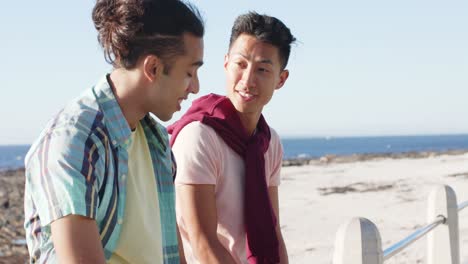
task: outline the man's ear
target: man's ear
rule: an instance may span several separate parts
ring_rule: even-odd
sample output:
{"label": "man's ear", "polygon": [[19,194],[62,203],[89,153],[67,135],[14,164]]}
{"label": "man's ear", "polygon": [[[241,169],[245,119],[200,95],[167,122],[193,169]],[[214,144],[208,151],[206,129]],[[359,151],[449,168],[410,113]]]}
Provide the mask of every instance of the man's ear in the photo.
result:
{"label": "man's ear", "polygon": [[283,70],[280,74],[280,75],[279,81],[275,89],[277,90],[281,88],[285,83],[289,76],[289,71],[287,70]]}
{"label": "man's ear", "polygon": [[143,73],[145,77],[146,77],[148,81],[154,81],[157,77],[158,79],[158,75],[161,71],[163,66],[160,59],[157,56],[153,55],[148,55],[143,58],[142,68],[143,66]]}
{"label": "man's ear", "polygon": [[226,54],[224,57],[224,68],[226,71],[227,67],[229,60],[229,54]]}

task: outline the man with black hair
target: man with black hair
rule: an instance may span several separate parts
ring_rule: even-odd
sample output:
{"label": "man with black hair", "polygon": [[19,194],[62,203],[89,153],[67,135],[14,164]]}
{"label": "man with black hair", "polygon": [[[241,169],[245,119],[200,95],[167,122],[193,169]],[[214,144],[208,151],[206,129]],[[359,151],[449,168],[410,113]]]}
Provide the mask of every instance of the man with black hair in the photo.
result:
{"label": "man with black hair", "polygon": [[295,39],[288,28],[276,18],[251,12],[237,17],[232,30],[228,54],[225,57],[224,65],[226,77],[227,97],[213,94],[197,99],[185,115],[168,130],[172,134],[171,142],[178,167],[176,178],[176,211],[187,263],[229,264],[234,263],[253,264],[288,263],[287,251],[282,236],[279,223],[278,189],[283,152],[278,134],[268,126],[262,114],[263,107],[270,101],[275,90],[280,89],[287,80],[289,73],[285,68],[290,54],[290,45]]}

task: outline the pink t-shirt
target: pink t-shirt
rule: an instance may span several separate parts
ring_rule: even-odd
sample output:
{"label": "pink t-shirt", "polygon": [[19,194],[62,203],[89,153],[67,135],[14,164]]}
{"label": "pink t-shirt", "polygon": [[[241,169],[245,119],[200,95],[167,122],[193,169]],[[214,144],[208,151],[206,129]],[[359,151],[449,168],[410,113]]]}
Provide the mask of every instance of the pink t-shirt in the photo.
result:
{"label": "pink t-shirt", "polygon": [[[231,254],[237,263],[247,263],[245,247],[246,234],[243,220],[244,216],[243,206],[244,198],[243,189],[245,169],[243,160],[238,154],[234,152],[212,128],[197,121],[186,125],[178,135],[176,141],[173,146],[173,150],[177,165],[176,185],[189,184],[210,184],[215,185],[215,189],[218,223],[217,231],[219,240],[222,244]],[[267,186],[278,186],[280,182],[280,173],[282,161],[283,149],[278,135],[271,127],[271,139],[269,147],[265,155],[265,168]],[[176,207],[177,219],[183,243],[185,256],[189,264],[200,263],[194,256],[188,239],[188,235],[180,209],[180,205],[176,200]]]}

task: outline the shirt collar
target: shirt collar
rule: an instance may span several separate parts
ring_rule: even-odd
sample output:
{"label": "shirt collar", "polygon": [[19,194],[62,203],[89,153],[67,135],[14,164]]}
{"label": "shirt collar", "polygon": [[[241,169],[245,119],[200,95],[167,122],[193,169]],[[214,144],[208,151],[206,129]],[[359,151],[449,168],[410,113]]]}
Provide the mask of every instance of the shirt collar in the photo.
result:
{"label": "shirt collar", "polygon": [[97,100],[97,102],[104,116],[105,122],[109,132],[112,145],[115,147],[123,145],[125,146],[129,144],[131,139],[131,130],[126,119],[125,118],[108,81],[108,75],[104,75],[99,81],[93,88],[93,92]]}

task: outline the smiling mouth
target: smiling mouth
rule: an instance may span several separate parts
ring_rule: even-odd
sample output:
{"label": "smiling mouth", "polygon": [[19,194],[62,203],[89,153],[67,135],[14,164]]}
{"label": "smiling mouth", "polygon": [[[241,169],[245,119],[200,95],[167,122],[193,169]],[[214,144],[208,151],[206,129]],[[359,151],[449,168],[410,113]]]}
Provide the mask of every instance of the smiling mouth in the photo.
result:
{"label": "smiling mouth", "polygon": [[184,98],[179,98],[178,101],[178,110],[182,109],[181,108],[182,102],[187,99],[186,97]]}
{"label": "smiling mouth", "polygon": [[236,92],[240,95],[243,100],[248,101],[252,100],[253,99],[255,95],[252,94],[244,91],[238,91]]}

